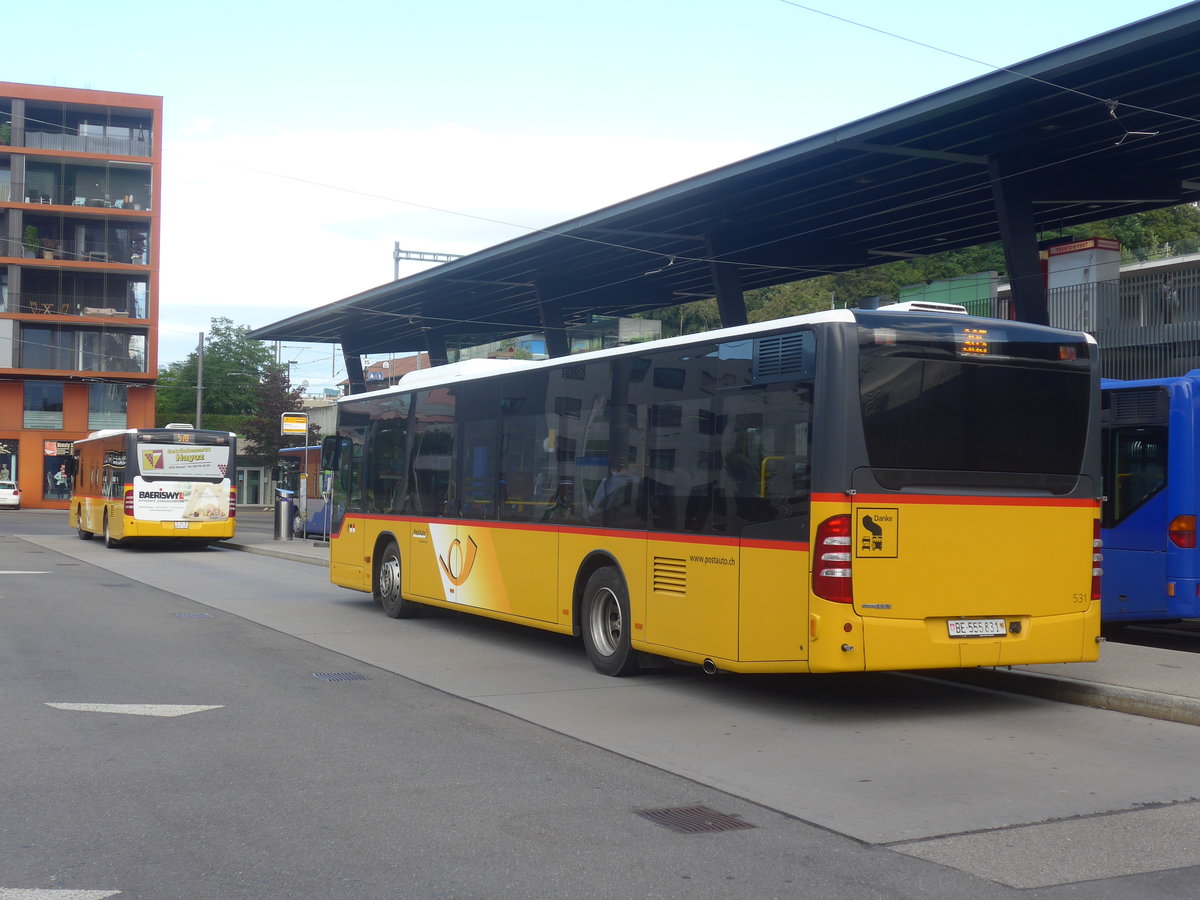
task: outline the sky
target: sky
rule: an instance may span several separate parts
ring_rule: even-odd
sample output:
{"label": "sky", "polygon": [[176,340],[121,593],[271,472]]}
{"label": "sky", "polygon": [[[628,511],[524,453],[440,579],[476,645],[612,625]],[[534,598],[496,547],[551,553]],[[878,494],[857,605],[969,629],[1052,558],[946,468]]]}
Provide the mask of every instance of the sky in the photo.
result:
{"label": "sky", "polygon": [[[464,255],[824,131],[1180,5],[1143,0],[1014,0],[986,7],[939,0],[900,5],[893,0],[548,0],[324,3],[211,0],[204,4],[144,4],[131,16],[73,0],[58,0],[52,18],[74,37],[55,50],[42,40],[7,41],[0,80],[162,96],[164,104],[159,363],[186,358],[218,315],[255,329],[393,280],[393,248]],[[340,347],[283,343],[279,358],[315,392],[344,378]],[[20,22],[35,12],[9,13],[10,34],[40,34],[42,22]],[[401,262],[401,278],[428,265]]]}

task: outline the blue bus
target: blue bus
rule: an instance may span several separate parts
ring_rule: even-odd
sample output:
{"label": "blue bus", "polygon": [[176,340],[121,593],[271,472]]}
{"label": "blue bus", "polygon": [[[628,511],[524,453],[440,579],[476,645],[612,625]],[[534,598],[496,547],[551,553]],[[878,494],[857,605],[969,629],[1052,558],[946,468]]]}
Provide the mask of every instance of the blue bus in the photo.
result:
{"label": "blue bus", "polygon": [[1200,618],[1200,558],[1197,554],[1197,518],[1200,506],[1200,369],[1183,376],[1132,381],[1102,380],[1102,432],[1104,495],[1101,518],[1104,561],[1102,585],[1102,620],[1110,623]]}

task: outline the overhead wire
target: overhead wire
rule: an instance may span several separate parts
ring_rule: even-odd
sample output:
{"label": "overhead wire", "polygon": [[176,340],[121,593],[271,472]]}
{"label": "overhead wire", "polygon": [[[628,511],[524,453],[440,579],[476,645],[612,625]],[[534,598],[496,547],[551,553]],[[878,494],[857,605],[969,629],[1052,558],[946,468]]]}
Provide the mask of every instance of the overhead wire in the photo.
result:
{"label": "overhead wire", "polygon": [[[554,227],[539,227],[329,183],[224,160],[220,164],[262,175],[365,197],[520,230],[533,234],[541,234],[654,257],[664,262],[660,268],[559,295],[555,299],[565,299],[636,281],[682,263],[694,265],[734,265],[740,268],[762,269],[808,276],[842,274],[847,267],[815,264],[796,266],[754,263],[729,258],[773,243],[812,234],[815,229],[797,231],[787,236],[710,255],[669,252],[577,234]],[[1124,107],[1200,125],[1200,119],[1105,98],[1068,86],[1049,81],[1011,67],[992,64],[972,57],[792,0],[779,0],[784,4],[986,67],[1033,81],[1059,91],[1068,92],[1105,105],[1105,112],[1126,129],[1114,113],[1117,108]],[[435,323],[465,322],[461,319],[410,312],[393,313],[349,305],[347,309],[358,308],[375,314]],[[977,186],[967,186],[891,207],[892,210],[914,208],[934,200],[947,200],[977,190]],[[465,320],[466,324],[505,328],[525,328],[527,323],[509,323],[486,320]],[[1056,161],[1055,166],[1086,158],[1107,149],[1102,147],[1086,151],[1068,159]],[[1000,180],[1028,175],[1045,167],[1035,167],[1003,176]],[[59,124],[29,117],[27,121],[54,127]],[[846,220],[850,224],[868,219],[871,213],[865,211],[862,216]],[[162,152],[178,155],[168,144],[163,143]],[[1140,135],[1127,130],[1118,145],[1129,135]],[[1,238],[12,244],[18,241]]]}

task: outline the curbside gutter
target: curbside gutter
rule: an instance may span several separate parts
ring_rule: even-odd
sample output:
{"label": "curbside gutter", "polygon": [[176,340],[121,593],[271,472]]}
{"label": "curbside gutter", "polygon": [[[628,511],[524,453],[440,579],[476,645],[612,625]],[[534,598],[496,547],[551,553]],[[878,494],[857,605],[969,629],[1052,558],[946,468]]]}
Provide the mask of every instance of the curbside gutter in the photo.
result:
{"label": "curbside gutter", "polygon": [[328,568],[329,563],[328,559],[297,551],[292,551],[281,547],[277,548],[267,545],[259,545],[238,543],[234,541],[222,541],[219,546],[228,549],[241,551],[261,555],[274,557]]}
{"label": "curbside gutter", "polygon": [[908,673],[1010,693],[1015,693],[1100,709],[1116,711],[1139,716],[1191,725],[1200,725],[1200,699],[1161,692],[1096,682],[1085,682],[1074,679],[1012,669],[947,670],[939,673]]}

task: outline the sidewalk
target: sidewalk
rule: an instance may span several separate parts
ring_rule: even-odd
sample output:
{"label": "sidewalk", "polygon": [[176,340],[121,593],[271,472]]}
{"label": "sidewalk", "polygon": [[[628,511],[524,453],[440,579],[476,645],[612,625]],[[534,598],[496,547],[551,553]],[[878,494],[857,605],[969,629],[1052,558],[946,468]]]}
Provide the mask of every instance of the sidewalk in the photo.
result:
{"label": "sidewalk", "polygon": [[[1200,652],[1196,653],[1104,642],[1099,662],[1038,665],[1010,668],[915,671],[909,674],[975,686],[1193,725],[1200,725]],[[256,534],[244,529],[223,547],[325,567],[329,565],[329,544],[309,539],[275,540],[272,533]],[[273,523],[273,515],[256,510],[239,511],[239,516],[261,516]]]}
{"label": "sidewalk", "polygon": [[238,519],[246,520],[252,518],[258,522],[265,522],[269,530],[265,533],[253,532],[239,527],[236,536],[231,540],[221,542],[222,547],[326,567],[329,567],[329,546],[327,542],[305,538],[294,537],[290,540],[276,540],[273,535],[274,513],[256,507],[248,509],[238,509]]}

